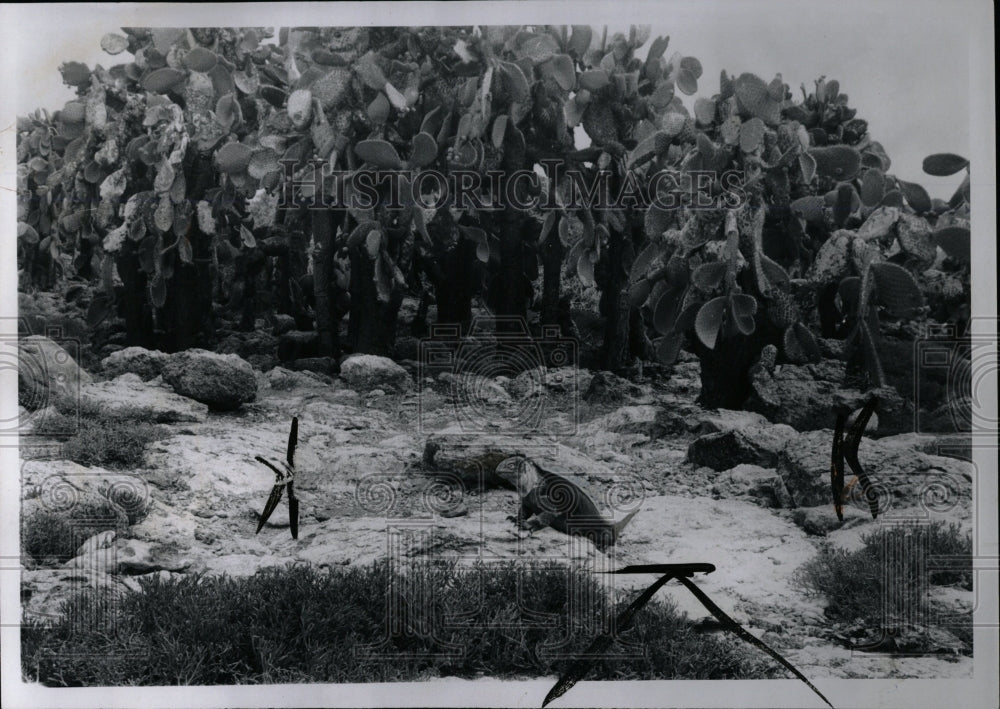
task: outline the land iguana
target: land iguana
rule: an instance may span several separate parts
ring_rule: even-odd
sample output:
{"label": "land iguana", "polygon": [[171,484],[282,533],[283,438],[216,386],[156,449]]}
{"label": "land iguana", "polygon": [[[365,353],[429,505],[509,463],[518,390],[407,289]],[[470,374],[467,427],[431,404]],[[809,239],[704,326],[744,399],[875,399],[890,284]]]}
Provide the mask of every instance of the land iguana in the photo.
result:
{"label": "land iguana", "polygon": [[616,522],[601,513],[593,496],[580,476],[550,461],[538,462],[522,456],[514,456],[503,461],[496,467],[496,474],[511,483],[522,497],[518,515],[507,517],[520,528],[533,531],[547,526],[569,535],[580,536],[590,539],[599,550],[605,551],[616,543],[621,532],[637,513],[638,508]]}

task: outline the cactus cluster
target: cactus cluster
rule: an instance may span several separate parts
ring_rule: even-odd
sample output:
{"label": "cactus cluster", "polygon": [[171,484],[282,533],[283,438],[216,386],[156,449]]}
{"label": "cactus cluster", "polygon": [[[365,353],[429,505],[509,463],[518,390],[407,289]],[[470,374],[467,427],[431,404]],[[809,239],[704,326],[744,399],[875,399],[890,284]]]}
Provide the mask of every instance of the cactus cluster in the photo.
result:
{"label": "cactus cluster", "polygon": [[[496,315],[528,317],[536,309],[542,324],[564,324],[566,276],[598,289],[605,331],[599,366],[621,371],[637,358],[674,362],[685,346],[702,358],[704,383],[725,363],[744,379],[764,346],[775,345],[784,361],[802,364],[819,358],[817,337],[848,336],[848,352],[879,383],[879,317],[967,320],[970,249],[968,176],[947,203],[890,173],[891,161],[835,81],[822,77],[798,96],[781,78],[722,72],[716,94],[705,96],[702,65],[696,57],[666,51],[670,41],[636,25],[619,34],[584,26],[511,26],[507,27],[284,28],[273,39],[265,28],[125,28],[100,42],[110,56],[129,51],[134,60],[105,69],[67,61],[60,72],[78,95],[55,113],[40,110],[18,120],[18,261],[23,288],[53,288],[70,277],[92,281],[91,325],[122,317],[129,343],[169,349],[212,345],[215,319],[232,315],[248,330],[263,307],[293,315],[300,330],[316,328],[322,354],[338,355],[340,320],[348,315],[348,349],[392,354],[399,306],[407,294],[420,300],[413,332],[424,332],[432,303],[441,322],[468,323],[475,297]],[[509,193],[532,207],[500,210],[464,204],[418,205],[411,190],[428,170],[442,175],[535,172],[553,162],[562,170],[515,183]],[[357,189],[317,178],[321,169],[392,172],[400,178],[402,203],[390,204],[383,186],[368,208],[351,201]],[[969,173],[966,158],[938,153],[923,162],[928,175]],[[617,200],[604,207],[580,196],[603,185]],[[500,189],[485,180],[475,195],[489,204]],[[591,145],[576,147],[582,131]]]}

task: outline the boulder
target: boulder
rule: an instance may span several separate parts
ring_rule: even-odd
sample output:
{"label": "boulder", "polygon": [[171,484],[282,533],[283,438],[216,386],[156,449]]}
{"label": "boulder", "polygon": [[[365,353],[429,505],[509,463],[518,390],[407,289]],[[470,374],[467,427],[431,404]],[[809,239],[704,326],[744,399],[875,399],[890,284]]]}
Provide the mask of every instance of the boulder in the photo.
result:
{"label": "boulder", "polygon": [[76,303],[69,302],[64,294],[50,291],[37,291],[30,294],[19,289],[17,310],[18,320],[18,331],[21,338],[39,333],[47,333],[55,339],[65,338],[80,342],[87,342],[91,331],[84,317],[84,313]]}
{"label": "boulder", "polygon": [[676,439],[688,440],[693,436],[736,430],[754,431],[772,426],[766,418],[758,413],[725,409],[705,410],[690,401],[672,396],[659,398],[655,405],[645,404],[621,407],[606,415],[595,419],[583,428],[587,430],[599,430],[602,425],[609,431],[621,433],[640,433],[655,438],[670,437]]}
{"label": "boulder", "polygon": [[512,398],[502,384],[493,379],[475,374],[457,374],[450,372],[442,372],[438,377],[438,381],[444,384],[453,400],[458,404],[474,406],[480,404],[484,404],[488,406],[500,406],[512,403]]}
{"label": "boulder", "polygon": [[[965,520],[971,513],[971,496],[975,469],[971,462],[930,454],[895,444],[892,440],[863,438],[859,448],[859,461],[871,480],[879,499],[880,519],[891,516],[899,511],[917,509],[920,514],[944,515]],[[801,433],[781,451],[777,466],[795,505],[808,507],[832,504],[830,486],[832,430]],[[866,512],[868,508],[859,485],[855,485],[845,506],[854,506]],[[847,469],[848,483],[854,475]]]}
{"label": "boulder", "polygon": [[264,375],[272,388],[279,391],[286,391],[298,388],[312,388],[322,386],[330,386],[334,381],[326,375],[307,370],[295,371],[281,367],[275,367]]}
{"label": "boulder", "polygon": [[412,360],[419,363],[421,355],[421,340],[416,337],[404,335],[397,338],[393,351],[394,359],[402,365],[402,360]]}
{"label": "boulder", "polygon": [[798,430],[813,430],[821,426],[828,426],[832,422],[834,398],[843,391],[844,370],[843,363],[825,359],[820,363],[801,365],[786,364],[769,371],[767,367],[757,367],[752,375],[751,394],[746,405],[748,410],[759,412],[773,422],[787,424]]}
{"label": "boulder", "polygon": [[545,386],[551,392],[580,395],[588,390],[595,375],[586,369],[572,366],[545,369]]}
{"label": "boulder", "polygon": [[582,424],[580,428],[579,435],[586,439],[607,432],[619,434],[645,436],[651,438],[659,438],[676,433],[676,429],[670,427],[670,422],[664,422],[665,411],[663,407],[646,404],[620,407],[604,415]]}
{"label": "boulder", "polygon": [[353,355],[342,361],[340,369],[340,377],[353,389],[361,393],[365,393],[374,389],[404,391],[410,388],[412,381],[408,372],[392,360],[385,357],[373,355]]}
{"label": "boulder", "polygon": [[101,365],[106,378],[112,379],[126,373],[138,375],[144,382],[153,379],[160,375],[168,358],[168,354],[155,350],[150,350],[140,347],[133,346],[118,350],[102,360]]}
{"label": "boulder", "polygon": [[297,359],[320,356],[319,334],[315,331],[306,331],[293,330],[282,333],[277,339],[277,356],[280,361],[285,362]]}
{"label": "boulder", "polygon": [[71,354],[59,344],[44,336],[34,335],[18,339],[18,402],[31,411],[45,406],[60,398],[76,401],[81,385],[92,382],[92,377],[78,365]]}
{"label": "boulder", "polygon": [[275,336],[279,336],[285,333],[295,329],[295,320],[293,316],[285,313],[276,313],[272,319],[272,332]]}
{"label": "boulder", "polygon": [[117,569],[115,541],[118,533],[114,530],[105,530],[87,539],[78,549],[75,556],[65,566],[70,568],[89,569],[101,571],[107,573],[114,573]]}
{"label": "boulder", "polygon": [[753,498],[756,503],[769,508],[786,508],[791,506],[791,499],[780,475],[774,470],[750,464],[741,464],[720,474],[716,479],[712,488],[713,494],[723,498],[748,497]]}
{"label": "boulder", "polygon": [[739,429],[735,428],[703,435],[691,442],[687,452],[687,461],[696,466],[705,466],[719,472],[732,469],[741,463],[753,464],[765,468],[776,468],[780,454],[787,442],[796,436],[794,429],[780,424],[763,426],[757,425]]}
{"label": "boulder", "polygon": [[694,407],[694,411],[684,417],[685,429],[700,434],[720,432],[731,430],[750,430],[769,426],[769,422],[763,415],[754,412],[725,409],[703,410],[698,407]]}
{"label": "boulder", "polygon": [[591,378],[583,392],[583,399],[591,404],[619,405],[631,399],[642,395],[642,389],[638,386],[621,377],[607,371],[599,371]]}
{"label": "boulder", "polygon": [[220,354],[198,349],[171,354],[163,369],[163,378],[177,393],[208,405],[211,409],[224,410],[234,410],[243,404],[255,400],[257,393],[257,383],[252,366],[236,354]]}
{"label": "boulder", "polygon": [[112,547],[117,537],[116,531],[112,530],[106,530],[90,537],[80,546],[75,555],[80,556]]}
{"label": "boulder", "polygon": [[163,570],[175,572],[183,572],[192,569],[192,562],[182,557],[172,546],[144,541],[137,539],[119,539],[116,543],[116,549],[117,571],[122,574],[137,575],[142,575]]}
{"label": "boulder", "polygon": [[161,570],[145,574],[141,574],[134,576],[121,576],[117,577],[117,581],[123,586],[136,593],[143,591],[143,581],[150,582],[155,580],[163,584],[169,583],[180,579],[184,577],[182,572],[175,572],[164,570]]}
{"label": "boulder", "polygon": [[264,323],[260,321],[261,330],[232,332],[222,339],[215,348],[215,351],[221,354],[236,354],[243,358],[247,358],[252,355],[265,355],[273,358],[277,350],[278,340],[275,336],[263,329]]}
{"label": "boulder", "polygon": [[837,409],[859,409],[873,394],[880,397],[879,413],[883,417],[882,434],[912,429],[912,415],[908,416],[903,399],[891,386],[863,391],[845,387],[844,363],[833,360],[824,360],[818,363],[802,365],[785,364],[770,371],[765,367],[756,368],[752,376],[751,394],[747,401],[747,409],[765,415],[771,422],[787,424],[800,431],[808,431],[833,425]]}
{"label": "boulder", "polygon": [[883,444],[915,450],[929,454],[956,458],[962,460],[972,460],[972,437],[970,433],[958,434],[930,434],[910,432],[885,437],[880,439]]}
{"label": "boulder", "polygon": [[106,412],[115,412],[132,409],[139,409],[151,416],[159,423],[192,422],[202,422],[207,418],[208,405],[180,395],[165,386],[155,386],[143,381],[137,373],[125,373],[112,380],[88,384],[81,388],[80,396],[82,404],[97,407]]}
{"label": "boulder", "polygon": [[269,370],[278,364],[278,360],[274,355],[264,354],[248,354],[245,359],[256,370],[260,372],[264,372]]}
{"label": "boulder", "polygon": [[587,391],[594,376],[588,370],[570,366],[555,368],[536,367],[522,372],[507,383],[508,390],[513,397],[520,399],[534,395],[557,394],[567,394],[575,396],[580,396]]}
{"label": "boulder", "polygon": [[868,511],[853,507],[843,507],[844,521],[839,521],[831,500],[828,504],[811,507],[801,507],[792,511],[791,520],[809,535],[818,536],[825,536],[831,532],[842,528],[848,529],[864,525],[872,521]]}
{"label": "boulder", "polygon": [[[596,435],[602,432],[643,435],[653,439],[668,437],[675,439],[734,430],[745,430],[752,431],[772,427],[765,417],[757,413],[724,409],[706,411],[692,403],[671,398],[659,400],[656,404],[638,404],[620,407],[581,426],[581,435]],[[787,429],[778,429],[787,433]]]}
{"label": "boulder", "polygon": [[336,359],[332,357],[304,357],[292,361],[288,364],[288,368],[299,371],[310,372],[326,376],[334,376],[338,373],[339,365]]}
{"label": "boulder", "polygon": [[[731,471],[742,465],[776,469],[790,498],[781,507],[831,506],[830,471],[833,433],[830,429],[800,433],[786,425],[753,424],[748,421],[746,426],[703,435],[688,446],[687,461],[695,466],[705,466],[719,472]],[[888,516],[898,511],[905,515],[912,515],[915,508],[921,513],[963,520],[971,515],[971,494],[975,471],[971,462],[924,452],[912,444],[912,437],[908,435],[879,439],[863,438],[859,448],[859,459],[875,488],[881,512]],[[845,506],[854,506],[867,514],[868,507],[859,485],[855,485]],[[719,495],[735,490],[733,481],[723,478],[719,488]],[[771,492],[759,487],[758,494],[770,500]],[[854,475],[847,469],[848,483]],[[739,474],[749,473],[745,467]]]}

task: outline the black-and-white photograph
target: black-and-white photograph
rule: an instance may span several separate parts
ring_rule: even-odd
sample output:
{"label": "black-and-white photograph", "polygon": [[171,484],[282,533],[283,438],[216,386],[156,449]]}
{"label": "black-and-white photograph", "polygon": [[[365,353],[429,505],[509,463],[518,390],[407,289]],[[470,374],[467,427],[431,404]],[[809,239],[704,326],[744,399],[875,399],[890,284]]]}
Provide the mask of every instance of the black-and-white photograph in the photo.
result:
{"label": "black-and-white photograph", "polygon": [[984,2],[361,3],[2,6],[4,96],[0,348],[4,706],[665,706],[878,707],[997,706],[997,328],[993,6]]}

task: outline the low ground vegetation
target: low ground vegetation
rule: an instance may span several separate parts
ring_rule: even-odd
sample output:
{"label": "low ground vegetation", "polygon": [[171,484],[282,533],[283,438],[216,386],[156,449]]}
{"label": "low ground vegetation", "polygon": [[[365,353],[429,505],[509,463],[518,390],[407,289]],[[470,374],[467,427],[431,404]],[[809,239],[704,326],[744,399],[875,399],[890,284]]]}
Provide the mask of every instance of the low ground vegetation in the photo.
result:
{"label": "low ground vegetation", "polygon": [[[55,686],[217,684],[232,683],[403,681],[439,677],[519,678],[555,675],[565,667],[565,654],[583,649],[602,628],[603,620],[632,600],[598,588],[591,574],[575,569],[507,564],[462,568],[450,563],[424,565],[404,575],[391,572],[383,562],[322,572],[302,565],[268,569],[246,578],[189,575],[175,580],[143,582],[143,592],[127,594],[117,605],[82,596],[67,604],[63,618],[52,627],[29,624],[22,633],[22,662],[27,679]],[[623,656],[599,663],[592,677],[607,679],[740,679],[784,676],[769,661],[732,639],[698,633],[669,602],[655,601],[646,608],[616,651]],[[429,613],[422,613],[417,602],[400,604],[411,620],[405,632],[390,632],[386,622],[386,595],[390,589],[413,588],[418,581],[433,589]],[[96,616],[86,625],[75,621],[96,608]]]}

